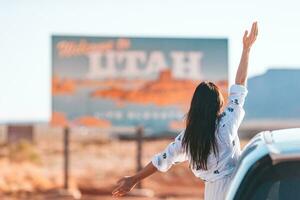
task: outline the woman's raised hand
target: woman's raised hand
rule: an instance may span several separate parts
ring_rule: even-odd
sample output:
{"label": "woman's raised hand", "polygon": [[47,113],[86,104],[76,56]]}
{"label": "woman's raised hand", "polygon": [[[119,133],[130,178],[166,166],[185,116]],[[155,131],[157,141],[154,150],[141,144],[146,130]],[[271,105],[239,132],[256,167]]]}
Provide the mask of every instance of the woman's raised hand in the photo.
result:
{"label": "woman's raised hand", "polygon": [[248,30],[245,31],[243,38],[243,46],[244,50],[249,50],[255,41],[257,37],[258,33],[258,27],[257,22],[254,22],[252,25],[251,29],[250,34],[248,34]]}
{"label": "woman's raised hand", "polygon": [[258,34],[258,29],[257,22],[253,22],[251,30],[249,35],[247,30],[246,30],[243,37],[243,49],[241,58],[239,66],[236,74],[235,83],[239,85],[246,85],[248,70],[249,54],[251,46],[252,46],[256,39]]}
{"label": "woman's raised hand", "polygon": [[117,182],[117,185],[115,189],[114,189],[112,193],[113,197],[118,197],[123,196],[132,190],[133,188],[137,183],[137,182],[133,177],[129,176],[126,176],[122,178]]}

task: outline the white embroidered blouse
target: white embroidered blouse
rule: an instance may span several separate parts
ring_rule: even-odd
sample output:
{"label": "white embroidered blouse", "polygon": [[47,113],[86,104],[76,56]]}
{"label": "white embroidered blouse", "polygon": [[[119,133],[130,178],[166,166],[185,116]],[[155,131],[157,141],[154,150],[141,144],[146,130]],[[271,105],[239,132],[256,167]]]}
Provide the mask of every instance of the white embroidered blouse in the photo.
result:
{"label": "white embroidered blouse", "polygon": [[[222,113],[221,118],[217,126],[216,133],[218,149],[219,153],[217,157],[212,153],[209,155],[207,164],[208,170],[197,169],[190,167],[196,177],[198,177],[205,181],[212,182],[232,173],[237,163],[241,151],[240,147],[240,143],[237,131],[244,117],[245,113],[243,107],[245,98],[248,92],[246,87],[239,85],[232,85],[230,89],[228,104]],[[188,153],[186,153],[183,147],[181,142],[184,134],[183,130],[175,139],[172,143],[170,143],[164,151],[152,157],[152,164],[160,171],[165,172],[174,164],[188,160],[190,160]]]}

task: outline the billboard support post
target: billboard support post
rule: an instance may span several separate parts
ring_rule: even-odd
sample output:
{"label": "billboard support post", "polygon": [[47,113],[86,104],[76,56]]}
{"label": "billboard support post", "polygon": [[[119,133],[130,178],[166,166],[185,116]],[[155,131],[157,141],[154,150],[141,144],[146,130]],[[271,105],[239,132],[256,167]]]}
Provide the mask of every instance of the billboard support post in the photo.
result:
{"label": "billboard support post", "polygon": [[64,138],[63,136],[64,144],[64,189],[69,189],[69,133],[70,131],[68,126],[64,127]]}
{"label": "billboard support post", "polygon": [[[137,169],[136,167],[137,172],[141,170],[142,168],[142,148],[143,144],[144,128],[141,126],[140,125],[137,129],[136,134],[137,150],[137,155],[136,159],[137,163]],[[140,181],[137,185],[137,188],[140,189],[142,188],[142,184]]]}

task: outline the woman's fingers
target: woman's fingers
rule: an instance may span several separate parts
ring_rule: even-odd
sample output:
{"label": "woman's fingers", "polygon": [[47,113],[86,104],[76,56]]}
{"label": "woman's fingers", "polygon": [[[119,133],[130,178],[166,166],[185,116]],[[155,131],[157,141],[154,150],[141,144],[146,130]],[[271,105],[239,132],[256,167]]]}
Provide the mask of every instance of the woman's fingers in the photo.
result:
{"label": "woman's fingers", "polygon": [[118,197],[118,192],[117,192],[113,194],[112,193],[112,197]]}
{"label": "woman's fingers", "polygon": [[252,23],[250,31],[249,37],[253,34],[255,27],[255,23],[256,22]]}
{"label": "woman's fingers", "polygon": [[119,189],[113,193],[113,197],[118,197],[124,195],[123,192],[124,194],[123,190]]}
{"label": "woman's fingers", "polygon": [[245,40],[247,38],[248,32],[246,29],[244,33],[243,40]]}
{"label": "woman's fingers", "polygon": [[119,196],[123,196],[128,192],[124,190],[120,190],[118,194]]}
{"label": "woman's fingers", "polygon": [[118,197],[118,195],[119,191],[116,192],[111,195],[114,197]]}
{"label": "woman's fingers", "polygon": [[114,194],[113,192],[113,197],[118,197],[123,196],[128,192],[124,191],[126,190],[121,189],[117,190]]}
{"label": "woman's fingers", "polygon": [[120,184],[112,191],[112,196],[115,197],[117,197],[125,195],[128,191],[124,185]]}
{"label": "woman's fingers", "polygon": [[114,195],[118,193],[124,189],[122,189],[123,185],[119,184],[118,184],[116,188],[112,191],[112,195]]}
{"label": "woman's fingers", "polygon": [[258,34],[258,25],[256,21],[255,32],[255,40]]}
{"label": "woman's fingers", "polygon": [[255,28],[255,21],[252,25],[250,33],[252,34],[250,34],[251,36],[254,32]]}
{"label": "woman's fingers", "polygon": [[112,193],[113,195],[119,192],[120,186],[119,186],[113,190]]}
{"label": "woman's fingers", "polygon": [[256,37],[258,34],[258,25],[256,23]]}
{"label": "woman's fingers", "polygon": [[255,21],[252,25],[251,29],[250,36],[249,36],[251,41],[253,41],[255,37],[256,27],[256,23]]}
{"label": "woman's fingers", "polygon": [[113,194],[113,197],[117,197],[120,196],[120,191],[119,190],[117,191]]}
{"label": "woman's fingers", "polygon": [[255,40],[258,33],[258,29],[257,22],[255,22],[254,25],[253,36],[254,40]]}
{"label": "woman's fingers", "polygon": [[255,22],[254,25],[254,27],[251,39],[251,43],[255,43],[254,42],[256,39],[258,31],[257,26],[257,22]]}

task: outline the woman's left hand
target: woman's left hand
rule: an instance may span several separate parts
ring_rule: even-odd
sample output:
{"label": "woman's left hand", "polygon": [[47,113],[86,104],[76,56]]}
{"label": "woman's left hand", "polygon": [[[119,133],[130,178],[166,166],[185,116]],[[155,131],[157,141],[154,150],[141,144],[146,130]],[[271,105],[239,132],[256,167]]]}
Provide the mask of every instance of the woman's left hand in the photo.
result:
{"label": "woman's left hand", "polygon": [[132,190],[133,188],[137,183],[138,182],[134,177],[130,176],[125,176],[117,182],[117,186],[116,187],[113,191],[112,193],[113,197],[118,197],[123,196]]}

